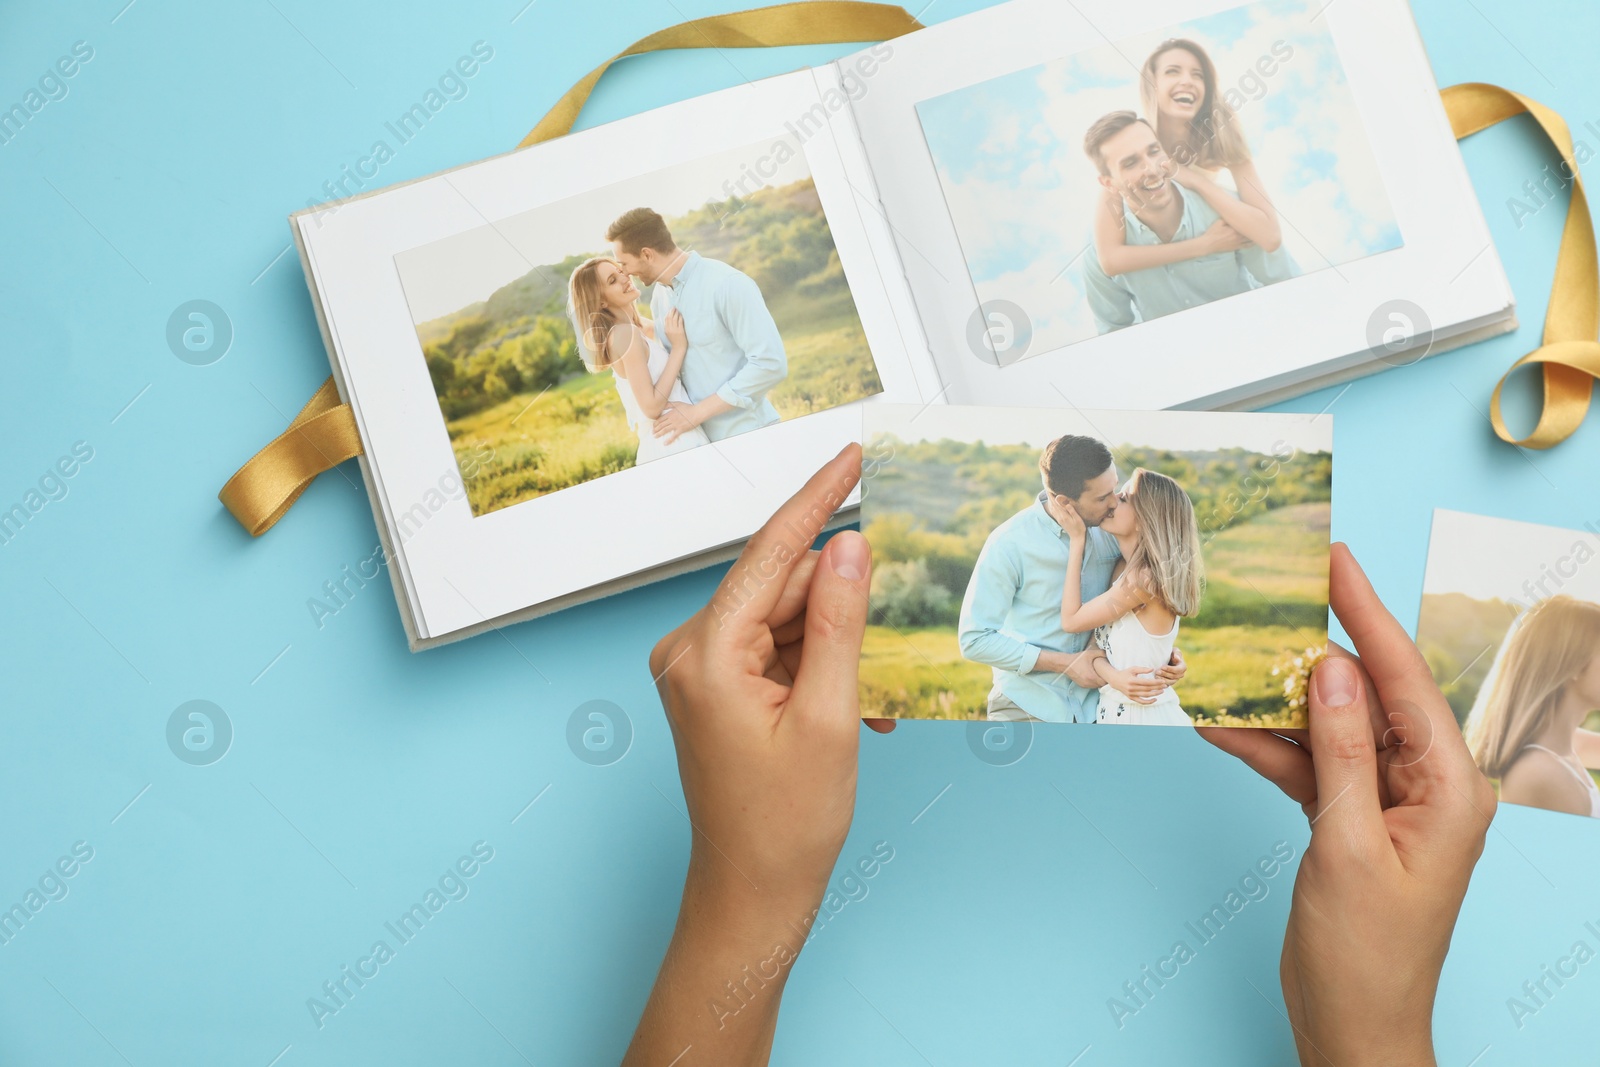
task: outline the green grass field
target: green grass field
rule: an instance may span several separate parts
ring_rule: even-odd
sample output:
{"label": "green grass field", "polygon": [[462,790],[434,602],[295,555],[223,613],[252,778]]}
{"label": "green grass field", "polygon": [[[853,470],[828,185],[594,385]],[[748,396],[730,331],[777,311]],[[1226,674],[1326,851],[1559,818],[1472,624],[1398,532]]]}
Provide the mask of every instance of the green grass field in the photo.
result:
{"label": "green grass field", "polygon": [[[1303,727],[1303,714],[1285,707],[1282,677],[1270,673],[1279,660],[1326,644],[1326,553],[1329,505],[1314,503],[1276,509],[1217,535],[1205,548],[1208,584],[1200,615],[1182,623],[1178,645],[1189,662],[1188,676],[1177,688],[1184,708],[1198,724]],[[938,719],[982,719],[991,682],[991,669],[961,658],[954,626],[899,631],[889,626],[868,626],[861,659],[862,715]]]}
{"label": "green grass field", "polygon": [[[517,394],[497,405],[446,423],[475,517],[634,466],[638,440],[629,428],[610,371],[596,374],[577,373],[545,392]],[[813,316],[785,309],[775,301],[774,317],[805,321],[804,329],[787,329],[784,334],[790,376],[769,395],[782,418],[788,420],[864,398],[882,390],[855,308],[845,293],[845,303],[813,302]]]}

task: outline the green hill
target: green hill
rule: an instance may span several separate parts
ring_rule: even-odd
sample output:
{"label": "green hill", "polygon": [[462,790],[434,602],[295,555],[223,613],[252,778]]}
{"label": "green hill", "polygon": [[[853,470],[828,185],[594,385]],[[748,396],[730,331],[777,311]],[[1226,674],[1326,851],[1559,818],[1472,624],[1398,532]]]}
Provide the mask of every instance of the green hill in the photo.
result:
{"label": "green hill", "polygon": [[1479,600],[1460,593],[1424,594],[1421,604],[1416,640],[1459,722],[1464,724],[1478,690],[1492,665],[1495,653],[1517,612],[1513,605],[1498,599]]}

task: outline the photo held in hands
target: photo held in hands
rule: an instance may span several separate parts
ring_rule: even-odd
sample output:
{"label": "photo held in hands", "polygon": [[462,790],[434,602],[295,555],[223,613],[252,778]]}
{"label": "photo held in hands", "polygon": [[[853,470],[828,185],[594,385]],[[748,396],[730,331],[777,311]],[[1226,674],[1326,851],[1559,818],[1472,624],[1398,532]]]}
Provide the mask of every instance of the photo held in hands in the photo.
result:
{"label": "photo held in hands", "polygon": [[875,551],[871,617],[862,658],[862,712],[865,717],[1064,722],[1130,725],[1302,727],[1308,674],[1324,653],[1327,637],[1327,575],[1332,472],[1331,421],[1328,416],[975,408],[911,409],[879,404],[867,411],[868,466],[862,526]]}

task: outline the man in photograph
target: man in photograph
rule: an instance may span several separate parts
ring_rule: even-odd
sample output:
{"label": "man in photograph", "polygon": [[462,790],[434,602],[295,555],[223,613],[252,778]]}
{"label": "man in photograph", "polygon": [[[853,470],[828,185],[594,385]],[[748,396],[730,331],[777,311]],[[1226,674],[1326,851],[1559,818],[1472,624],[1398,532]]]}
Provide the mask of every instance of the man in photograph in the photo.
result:
{"label": "man in photograph", "polygon": [[606,232],[619,266],[646,285],[653,285],[651,312],[654,323],[663,323],[674,308],[682,314],[688,338],[680,379],[692,403],[670,403],[654,421],[654,434],[668,444],[698,425],[713,442],[781,421],[767,394],[787,377],[787,360],[782,338],[757,284],[750,277],[726,263],[678,248],[661,214],[645,206],[629,210],[612,223]]}
{"label": "man in photograph", "polygon": [[1087,131],[1084,144],[1086,154],[1099,170],[1101,186],[1120,198],[1127,246],[1171,245],[1196,240],[1195,255],[1157,266],[1108,275],[1093,245],[1085,255],[1082,274],[1089,305],[1101,334],[1261,287],[1239,253],[1251,243],[1220,217],[1202,196],[1184,190],[1174,176],[1178,167],[1159,142],[1155,130],[1133,111],[1116,111],[1100,118]]}
{"label": "man in photograph", "polygon": [[[1067,513],[1073,509],[1083,522],[1086,541],[1081,573],[1081,597],[1086,602],[1108,591],[1120,553],[1116,539],[1099,527],[1119,508],[1117,469],[1108,446],[1093,437],[1067,434],[1046,445],[1039,462],[1043,485],[1033,504],[1002,522],[986,539],[965,592],[958,623],[958,643],[964,658],[992,667],[993,685],[987,701],[987,719],[1002,721],[1096,722],[1101,680],[1094,663],[1107,655],[1092,643],[1092,632],[1068,633],[1062,627],[1062,593],[1070,550]],[[1183,677],[1186,667],[1175,650],[1168,665],[1160,665],[1150,692],[1131,694],[1145,700]]]}

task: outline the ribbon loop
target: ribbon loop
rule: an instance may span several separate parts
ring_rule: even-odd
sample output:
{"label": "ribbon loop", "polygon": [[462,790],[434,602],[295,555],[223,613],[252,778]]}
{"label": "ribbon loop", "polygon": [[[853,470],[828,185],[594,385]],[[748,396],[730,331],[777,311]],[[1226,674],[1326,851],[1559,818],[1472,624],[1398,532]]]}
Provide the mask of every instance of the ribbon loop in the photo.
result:
{"label": "ribbon loop", "polygon": [[[1522,113],[1530,113],[1562,156],[1572,186],[1571,201],[1559,249],[1541,347],[1517,361],[1495,387],[1491,400],[1490,417],[1495,433],[1505,442],[1534,449],[1547,449],[1567,439],[1582,424],[1590,406],[1595,378],[1600,378],[1600,276],[1593,224],[1569,129],[1559,114],[1525,95],[1484,83],[1463,83],[1441,91],[1455,137],[1461,139]],[[1526,437],[1516,438],[1503,421],[1500,400],[1505,384],[1516,370],[1532,363],[1542,366],[1543,400],[1537,424]]]}
{"label": "ribbon loop", "polygon": [[340,403],[335,383],[331,375],[283,432],[247,462],[223,487],[218,498],[253,537],[260,535],[277,522],[317,475],[364,451],[352,409],[348,404]]}

